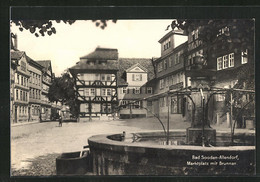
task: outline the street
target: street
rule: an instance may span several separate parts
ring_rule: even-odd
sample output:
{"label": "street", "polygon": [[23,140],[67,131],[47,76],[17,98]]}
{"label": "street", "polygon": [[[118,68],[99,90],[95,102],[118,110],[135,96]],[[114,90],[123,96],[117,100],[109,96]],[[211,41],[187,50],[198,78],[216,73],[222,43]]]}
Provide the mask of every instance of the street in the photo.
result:
{"label": "street", "polygon": [[[81,151],[86,144],[87,146],[87,140],[90,136],[99,134],[120,133],[124,131],[129,132],[145,131],[150,130],[162,130],[162,127],[156,118],[141,118],[139,119],[117,120],[102,121],[98,120],[94,120],[90,122],[79,123],[71,122],[64,122],[62,127],[58,127],[58,122],[47,122],[15,126],[11,126],[11,161],[12,175],[16,176],[23,175],[43,176],[48,175],[55,175],[55,158],[62,153],[66,152]],[[184,129],[190,126],[190,123],[187,122],[183,123],[172,123],[169,129]],[[163,121],[165,125],[166,128],[166,121]]]}

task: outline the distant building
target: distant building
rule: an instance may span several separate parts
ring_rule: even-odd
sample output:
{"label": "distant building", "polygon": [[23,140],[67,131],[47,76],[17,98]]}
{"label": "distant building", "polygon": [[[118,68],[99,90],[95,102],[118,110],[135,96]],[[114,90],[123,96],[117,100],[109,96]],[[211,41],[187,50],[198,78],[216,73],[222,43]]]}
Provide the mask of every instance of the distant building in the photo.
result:
{"label": "distant building", "polygon": [[42,71],[44,67],[42,66],[38,63],[27,56],[28,61],[29,65],[28,66],[28,70],[30,74],[29,83],[30,90],[29,95],[29,106],[28,111],[29,117],[29,121],[40,121],[41,108],[42,82]]}
{"label": "distant building", "polygon": [[154,78],[154,69],[153,64],[151,59],[135,58],[119,58],[118,91],[118,96],[120,108],[119,114],[120,118],[125,118],[146,117],[152,114],[147,110],[147,102],[142,99],[153,94],[153,86],[146,83]]}
{"label": "distant building", "polygon": [[28,69],[28,63],[25,52],[17,50],[18,49],[11,49],[10,53],[11,55],[11,68],[10,72],[11,80],[11,86],[10,90],[11,96],[11,123],[26,122],[28,122],[29,116],[28,112],[29,102],[29,86],[28,81],[30,77],[30,75]]}
{"label": "distant building", "polygon": [[78,99],[81,103],[80,104],[80,121],[90,120],[89,118],[107,119],[111,116],[115,109],[118,105],[117,82],[118,62],[118,49],[96,48],[95,51],[85,56],[81,57],[79,62],[74,66],[69,69],[70,72],[74,78],[76,83],[76,90],[78,95]]}
{"label": "distant building", "polygon": [[42,60],[36,62],[41,65],[43,67],[42,76],[42,87],[41,104],[41,120],[43,121],[47,121],[51,120],[51,103],[48,98],[47,95],[49,91],[49,88],[52,82],[52,70],[51,61],[49,60]]}
{"label": "distant building", "polygon": [[[155,83],[154,90],[154,94],[151,96],[146,98],[148,105],[154,114],[155,114],[161,118],[168,118],[168,106],[170,111],[170,119],[176,119],[182,121],[186,120],[187,111],[189,107],[185,95],[175,95],[169,96],[168,93],[169,90],[179,90],[186,87],[189,83],[185,78],[184,56],[187,50],[187,36],[183,36],[183,32],[179,31],[171,31],[162,37],[159,41],[161,45],[161,57],[152,60],[155,68],[156,79],[151,81]],[[176,39],[180,39],[180,37],[182,41],[178,45]]]}

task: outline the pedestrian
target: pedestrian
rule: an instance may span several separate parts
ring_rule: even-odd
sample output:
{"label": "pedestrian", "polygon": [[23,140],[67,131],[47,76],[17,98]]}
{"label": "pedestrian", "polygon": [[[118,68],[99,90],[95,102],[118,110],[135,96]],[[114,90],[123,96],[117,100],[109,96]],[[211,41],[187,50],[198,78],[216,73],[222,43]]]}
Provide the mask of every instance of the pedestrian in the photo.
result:
{"label": "pedestrian", "polygon": [[62,127],[62,123],[63,117],[62,119],[62,115],[63,114],[59,115],[59,126]]}

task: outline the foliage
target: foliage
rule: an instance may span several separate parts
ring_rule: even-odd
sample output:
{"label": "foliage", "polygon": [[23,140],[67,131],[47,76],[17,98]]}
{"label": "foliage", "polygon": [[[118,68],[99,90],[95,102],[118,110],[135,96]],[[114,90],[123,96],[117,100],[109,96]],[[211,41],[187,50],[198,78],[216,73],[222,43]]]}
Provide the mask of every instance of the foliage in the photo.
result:
{"label": "foliage", "polygon": [[69,73],[64,73],[61,77],[57,77],[53,80],[52,84],[49,89],[48,95],[47,95],[50,101],[53,102],[61,102],[61,103],[69,106],[71,114],[77,117],[79,113],[79,104],[77,100],[75,89],[74,90],[75,85],[74,80],[70,75]]}
{"label": "foliage", "polygon": [[[53,22],[59,23],[61,22],[71,25],[77,21],[75,20],[12,20],[11,22],[11,26],[13,22],[15,24],[13,25],[19,26],[19,30],[21,31],[25,30],[24,29],[29,31],[37,37],[39,37],[39,35],[44,36],[47,34],[47,35],[51,36],[52,34],[56,34],[56,30],[54,26],[53,27]],[[102,28],[100,29],[105,29],[107,26],[107,22],[110,20],[92,20],[92,22],[94,22],[96,26]],[[112,22],[116,23],[116,20],[112,20]]]}

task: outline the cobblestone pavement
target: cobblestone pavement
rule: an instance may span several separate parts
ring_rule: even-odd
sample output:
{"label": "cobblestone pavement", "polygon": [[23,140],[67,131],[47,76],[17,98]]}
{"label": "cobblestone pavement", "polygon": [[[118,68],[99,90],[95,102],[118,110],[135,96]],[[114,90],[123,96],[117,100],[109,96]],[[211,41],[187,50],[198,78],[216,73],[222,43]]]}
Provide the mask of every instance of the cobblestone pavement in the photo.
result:
{"label": "cobblestone pavement", "polygon": [[[65,122],[62,127],[58,127],[58,122],[50,122],[13,126],[11,128],[11,172],[12,176],[46,176],[55,175],[55,158],[62,153],[67,152],[81,151],[84,146],[88,144],[87,139],[91,136],[99,134],[122,133],[123,131],[130,132],[157,130],[162,130],[161,124],[154,118],[142,118],[140,119],[118,120],[102,121],[96,120],[89,122],[80,123],[70,122]],[[190,122],[176,122],[170,124],[170,129],[185,129],[190,126]],[[165,125],[166,127],[166,121],[163,121]]]}

